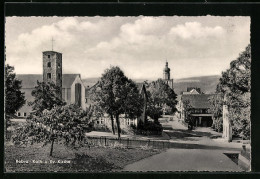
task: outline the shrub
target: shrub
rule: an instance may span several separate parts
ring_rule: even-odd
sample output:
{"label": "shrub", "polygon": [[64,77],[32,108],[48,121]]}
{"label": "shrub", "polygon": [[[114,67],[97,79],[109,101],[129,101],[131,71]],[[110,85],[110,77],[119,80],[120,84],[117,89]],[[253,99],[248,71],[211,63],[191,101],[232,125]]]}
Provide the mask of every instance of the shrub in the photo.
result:
{"label": "shrub", "polygon": [[215,131],[220,132],[224,131],[223,130],[223,119],[221,118],[217,119],[213,119],[213,122],[212,127]]}
{"label": "shrub", "polygon": [[139,147],[143,150],[151,150],[152,148],[150,145],[149,147],[147,143],[146,145],[142,146]]}
{"label": "shrub", "polygon": [[158,122],[147,121],[144,123],[141,121],[139,121],[139,122],[135,130],[135,131],[137,134],[152,135],[161,135],[162,133],[162,129],[163,131],[162,125]]}
{"label": "shrub", "polygon": [[125,149],[126,147],[122,144],[116,141],[117,142],[111,143],[109,147],[111,148],[118,149]]}

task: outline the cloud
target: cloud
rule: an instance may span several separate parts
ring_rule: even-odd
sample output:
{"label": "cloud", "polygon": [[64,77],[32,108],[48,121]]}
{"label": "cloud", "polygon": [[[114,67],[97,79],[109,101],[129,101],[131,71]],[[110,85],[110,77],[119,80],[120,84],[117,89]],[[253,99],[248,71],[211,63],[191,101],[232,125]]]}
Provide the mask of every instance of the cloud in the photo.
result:
{"label": "cloud", "polygon": [[[6,44],[7,56],[7,62],[15,66],[17,73],[42,73],[42,51],[51,50],[51,38],[54,37],[54,50],[58,51],[63,53],[63,68],[64,73],[81,73],[82,77],[93,77],[100,76],[106,68],[112,65],[117,65],[121,67],[130,78],[157,78],[162,76],[162,71],[166,57],[169,62],[174,77],[179,77],[218,74],[228,66],[229,62],[235,58],[246,46],[249,42],[250,36],[250,22],[248,18],[205,17],[192,18],[172,17],[91,17],[86,18],[67,17],[53,23],[46,23],[25,33],[21,33],[12,41],[8,39]],[[217,23],[213,23],[214,19]]]}
{"label": "cloud", "polygon": [[201,23],[195,22],[187,22],[183,25],[184,24],[175,26],[177,27],[172,27],[169,33],[169,34],[174,35],[175,35],[184,39],[199,38],[206,38],[211,36],[214,37],[219,37],[223,35],[224,35],[225,31],[222,27],[218,26],[212,27],[202,26]]}

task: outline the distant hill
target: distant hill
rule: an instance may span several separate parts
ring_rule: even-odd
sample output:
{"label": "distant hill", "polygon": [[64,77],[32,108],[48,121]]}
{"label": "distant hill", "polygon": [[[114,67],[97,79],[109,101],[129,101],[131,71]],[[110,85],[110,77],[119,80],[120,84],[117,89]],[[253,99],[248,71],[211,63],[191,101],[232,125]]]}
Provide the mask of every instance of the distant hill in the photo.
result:
{"label": "distant hill", "polygon": [[[216,75],[214,76],[208,76],[192,77],[188,78],[174,79],[174,90],[176,94],[180,94],[182,91],[186,91],[187,89],[187,87],[197,87],[201,88],[201,91],[207,94],[212,93],[214,93],[217,85],[219,81],[220,76]],[[101,78],[85,78],[87,79],[82,79],[83,82],[86,87],[90,87],[97,83],[97,81]],[[139,83],[145,81],[145,79],[134,79],[132,80]],[[153,80],[149,79],[146,81],[150,82]]]}
{"label": "distant hill", "polygon": [[186,91],[187,89],[187,87],[197,87],[201,88],[201,91],[207,94],[214,93],[217,85],[219,81],[220,76],[216,75],[217,76],[205,76],[186,78],[178,79],[174,80],[174,89],[175,93],[179,94],[183,91]]}

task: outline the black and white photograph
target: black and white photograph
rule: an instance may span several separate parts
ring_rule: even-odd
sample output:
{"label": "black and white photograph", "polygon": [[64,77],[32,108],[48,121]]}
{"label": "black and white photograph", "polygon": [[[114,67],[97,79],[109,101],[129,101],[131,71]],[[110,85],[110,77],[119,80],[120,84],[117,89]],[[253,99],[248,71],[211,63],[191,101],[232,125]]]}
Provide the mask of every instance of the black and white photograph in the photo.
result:
{"label": "black and white photograph", "polygon": [[9,16],[5,18],[5,114],[4,171],[9,173],[30,172],[63,172],[68,173],[87,172],[205,172],[251,172],[251,71],[250,16],[141,16],[36,16]]}

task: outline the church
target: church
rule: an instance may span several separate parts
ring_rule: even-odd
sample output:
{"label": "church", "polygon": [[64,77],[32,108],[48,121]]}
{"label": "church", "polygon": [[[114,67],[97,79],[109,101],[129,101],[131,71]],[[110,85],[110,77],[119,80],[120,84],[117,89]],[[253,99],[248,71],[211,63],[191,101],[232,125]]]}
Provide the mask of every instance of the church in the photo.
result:
{"label": "church", "polygon": [[85,87],[81,79],[81,74],[62,74],[62,53],[57,52],[53,51],[46,51],[42,53],[43,57],[43,74],[17,74],[17,79],[22,80],[22,86],[21,90],[25,95],[26,103],[23,107],[18,110],[16,114],[18,117],[22,117],[26,118],[32,110],[32,107],[27,104],[35,99],[31,94],[37,84],[37,81],[42,82],[53,82],[60,87],[60,92],[61,90],[60,97],[68,104],[76,104],[86,110],[85,91]]}
{"label": "church", "polygon": [[[60,97],[68,104],[76,104],[84,109],[85,109],[91,105],[90,94],[92,90],[91,90],[93,86],[89,87],[85,87],[81,78],[81,75],[76,73],[74,74],[62,74],[62,53],[57,52],[53,51],[43,51],[42,54],[43,74],[17,74],[17,79],[22,80],[22,86],[21,90],[25,95],[26,103],[16,113],[17,117],[26,118],[32,111],[32,107],[27,104],[33,101],[34,97],[31,94],[37,84],[37,81],[42,82],[54,82],[60,89]],[[130,119],[124,120],[123,124],[129,126],[132,124],[137,124],[139,120],[144,121],[146,114],[146,109],[147,97],[146,88],[144,83],[136,83],[144,101],[144,112],[139,118],[134,120]],[[170,78],[170,68],[168,67],[168,63],[167,61],[165,67],[163,70],[163,79],[173,90],[173,79]],[[103,119],[98,119],[96,122],[97,125],[107,124]]]}

